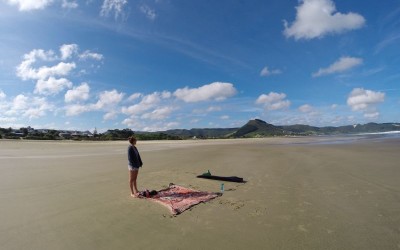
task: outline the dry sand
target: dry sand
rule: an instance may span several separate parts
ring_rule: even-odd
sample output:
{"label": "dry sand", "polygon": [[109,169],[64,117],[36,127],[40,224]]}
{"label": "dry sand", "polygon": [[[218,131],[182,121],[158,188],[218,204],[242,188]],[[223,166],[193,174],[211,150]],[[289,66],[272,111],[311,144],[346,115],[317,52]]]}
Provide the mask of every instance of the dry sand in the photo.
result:
{"label": "dry sand", "polygon": [[0,249],[345,249],[400,249],[400,139],[347,141],[345,137],[332,144],[324,143],[332,139],[298,138],[270,138],[270,139],[186,141],[137,142],[145,165],[139,174],[139,189],[162,189],[171,182],[200,190],[219,191],[221,182],[194,178],[209,169],[214,175],[234,175],[246,178],[247,183],[243,184],[225,182],[225,192],[223,196],[204,204],[198,205],[178,216],[171,217],[168,210],[159,204],[144,200],[130,198],[129,194],[126,152],[127,142],[48,142],[0,140]]}

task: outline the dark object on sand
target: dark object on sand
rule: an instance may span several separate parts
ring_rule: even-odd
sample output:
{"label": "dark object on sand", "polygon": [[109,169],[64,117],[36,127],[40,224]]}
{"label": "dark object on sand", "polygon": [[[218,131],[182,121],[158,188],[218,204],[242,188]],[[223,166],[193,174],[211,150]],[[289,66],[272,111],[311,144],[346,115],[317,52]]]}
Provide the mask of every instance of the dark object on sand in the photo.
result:
{"label": "dark object on sand", "polygon": [[244,183],[245,181],[244,182],[243,178],[235,176],[223,177],[225,176],[217,176],[206,173],[205,174],[199,175],[198,174],[197,178],[202,178],[214,180],[218,180],[230,182],[235,182]]}
{"label": "dark object on sand", "polygon": [[139,192],[139,196],[145,197],[149,198],[157,194],[158,192],[156,190],[148,191],[150,190],[147,190]]}

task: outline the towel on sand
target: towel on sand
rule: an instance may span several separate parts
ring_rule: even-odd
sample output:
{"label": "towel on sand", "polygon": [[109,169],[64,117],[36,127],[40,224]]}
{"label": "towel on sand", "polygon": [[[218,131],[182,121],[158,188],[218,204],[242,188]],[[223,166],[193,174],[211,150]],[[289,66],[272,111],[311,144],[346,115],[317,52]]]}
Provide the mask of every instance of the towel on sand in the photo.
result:
{"label": "towel on sand", "polygon": [[206,202],[217,197],[221,195],[220,193],[216,193],[210,192],[200,191],[184,187],[178,185],[172,184],[168,188],[158,191],[157,194],[147,197],[140,195],[139,197],[151,200],[159,203],[165,206],[170,210],[172,214],[176,215],[181,213],[190,208],[202,202]]}

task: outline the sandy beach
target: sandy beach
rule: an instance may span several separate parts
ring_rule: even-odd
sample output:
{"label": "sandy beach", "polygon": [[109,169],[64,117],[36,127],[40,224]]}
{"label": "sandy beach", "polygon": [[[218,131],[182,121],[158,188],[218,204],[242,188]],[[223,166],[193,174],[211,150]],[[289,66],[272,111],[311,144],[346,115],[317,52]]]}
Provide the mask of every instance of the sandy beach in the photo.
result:
{"label": "sandy beach", "polygon": [[277,138],[255,139],[137,142],[145,166],[140,171],[138,181],[139,189],[161,189],[172,183],[204,191],[218,192],[222,182],[195,178],[199,174],[210,170],[214,175],[236,176],[243,177],[247,183],[225,183],[224,195],[206,203],[200,204],[174,218],[164,206],[147,200],[130,198],[126,151],[128,142],[91,142],[0,140],[0,249],[241,249],[400,249],[400,138],[353,140],[338,137],[333,144],[331,138],[306,138]]}

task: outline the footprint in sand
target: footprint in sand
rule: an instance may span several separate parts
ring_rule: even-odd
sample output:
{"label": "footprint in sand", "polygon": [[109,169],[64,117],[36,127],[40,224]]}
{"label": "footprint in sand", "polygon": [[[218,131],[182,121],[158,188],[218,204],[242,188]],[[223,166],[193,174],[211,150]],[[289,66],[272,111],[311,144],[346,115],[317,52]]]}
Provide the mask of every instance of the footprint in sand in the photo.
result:
{"label": "footprint in sand", "polygon": [[225,200],[221,200],[220,199],[219,204],[228,206],[232,208],[233,210],[237,210],[241,209],[245,205],[243,201],[233,201]]}
{"label": "footprint in sand", "polygon": [[255,210],[250,213],[249,214],[249,215],[254,217],[263,216],[267,214],[267,208],[264,208],[260,207],[255,209],[253,209]]}
{"label": "footprint in sand", "polygon": [[304,225],[298,225],[297,229],[302,232],[308,232],[308,231]]}

